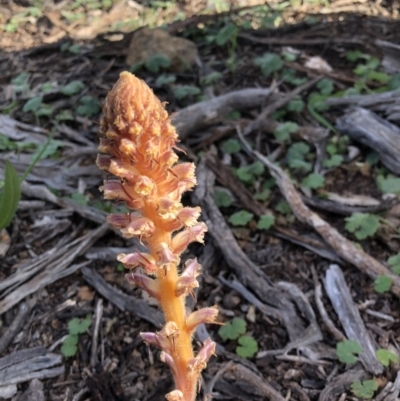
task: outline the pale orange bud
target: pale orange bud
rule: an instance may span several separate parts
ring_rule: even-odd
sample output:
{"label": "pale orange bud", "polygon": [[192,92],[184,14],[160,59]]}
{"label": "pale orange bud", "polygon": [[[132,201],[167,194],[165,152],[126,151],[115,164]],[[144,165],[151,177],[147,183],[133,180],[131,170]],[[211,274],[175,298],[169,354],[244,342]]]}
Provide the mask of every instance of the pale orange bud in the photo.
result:
{"label": "pale orange bud", "polygon": [[153,345],[166,352],[169,353],[171,352],[171,343],[169,339],[163,335],[159,333],[147,332],[143,332],[139,334],[145,342],[150,345]]}
{"label": "pale orange bud", "polygon": [[157,264],[162,267],[171,263],[177,263],[179,259],[175,253],[171,251],[167,244],[162,242],[157,245],[155,249],[155,253],[159,258]]}
{"label": "pale orange bud", "polygon": [[203,323],[214,323],[216,318],[218,314],[218,310],[216,306],[212,306],[214,307],[209,307],[200,309],[190,314],[187,319],[187,326],[189,331],[194,331],[198,325],[202,324]]}
{"label": "pale orange bud", "polygon": [[135,268],[139,266],[144,268],[147,273],[152,274],[156,273],[158,270],[154,257],[150,254],[146,253],[136,253],[126,254],[122,253],[117,256],[117,260],[122,263],[128,268]]}
{"label": "pale orange bud", "polygon": [[145,217],[133,217],[129,223],[124,227],[120,229],[122,235],[126,238],[131,238],[136,236],[143,237],[148,237],[153,234],[155,229],[154,224],[151,220]]}
{"label": "pale orange bud", "polygon": [[137,286],[144,290],[152,297],[156,299],[159,299],[159,286],[157,281],[149,277],[149,276],[136,273],[129,273],[125,275],[125,277],[130,284]]}
{"label": "pale orange bud", "polygon": [[184,230],[178,233],[173,237],[171,249],[172,249],[173,253],[180,255],[188,246],[191,242],[198,242],[203,243],[204,234],[207,230],[207,226],[202,221],[192,227]]}
{"label": "pale orange bud", "polygon": [[189,371],[194,372],[198,374],[206,367],[207,363],[211,356],[215,354],[216,344],[209,338],[204,341],[203,346],[198,353],[196,357],[188,361],[188,367]]}
{"label": "pale orange bud", "polygon": [[167,400],[168,401],[184,401],[184,397],[182,392],[179,390],[173,390],[165,396]]}
{"label": "pale orange bud", "polygon": [[194,260],[188,259],[185,264],[185,269],[178,279],[175,286],[175,296],[187,295],[185,294],[190,293],[193,295],[193,289],[199,287],[199,283],[195,278],[200,274],[201,266],[195,258]]}

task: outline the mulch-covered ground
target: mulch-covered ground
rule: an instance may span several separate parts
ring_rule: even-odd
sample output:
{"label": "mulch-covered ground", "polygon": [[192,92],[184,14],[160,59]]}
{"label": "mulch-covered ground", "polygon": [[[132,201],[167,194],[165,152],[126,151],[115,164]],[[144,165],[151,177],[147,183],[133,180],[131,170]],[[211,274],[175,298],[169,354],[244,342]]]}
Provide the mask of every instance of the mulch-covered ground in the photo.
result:
{"label": "mulch-covered ground", "polygon": [[[196,335],[196,346],[209,335],[219,347],[204,373],[199,397],[227,400],[339,400],[369,398],[388,401],[398,399],[400,388],[400,307],[399,262],[392,258],[400,253],[399,230],[400,168],[396,159],[398,144],[358,133],[348,102],[332,104],[351,95],[378,95],[400,88],[400,44],[399,3],[336,2],[329,5],[235,2],[235,8],[193,2],[169,3],[153,9],[145,2],[75,2],[53,4],[9,3],[0,5],[0,173],[9,160],[21,176],[51,135],[53,139],[22,185],[22,198],[15,216],[0,238],[0,399],[72,401],[161,400],[173,387],[170,372],[159,359],[159,351],[142,343],[139,332],[160,330],[162,319],[154,301],[125,281],[124,269],[115,256],[141,246],[138,241],[123,239],[105,223],[108,212],[125,209],[123,204],[104,201],[98,188],[106,176],[95,166],[101,105],[120,73],[129,69],[153,88],[173,117],[181,137],[182,159],[194,161],[198,166],[198,190],[183,199],[186,205],[200,205],[209,229],[204,246],[194,245],[183,259],[196,256],[204,266],[196,307],[217,305],[220,311],[218,323],[245,322],[245,331],[225,341],[219,332],[222,325],[210,325]],[[368,104],[355,103],[371,114],[364,130],[384,123],[393,135],[400,132],[399,96],[396,91],[388,104],[376,98]],[[237,348],[242,333],[258,344],[246,359]],[[348,361],[335,350],[338,343],[348,338],[359,344],[347,351]],[[387,367],[375,351],[386,349]],[[163,32],[151,31],[152,26],[165,24]]]}

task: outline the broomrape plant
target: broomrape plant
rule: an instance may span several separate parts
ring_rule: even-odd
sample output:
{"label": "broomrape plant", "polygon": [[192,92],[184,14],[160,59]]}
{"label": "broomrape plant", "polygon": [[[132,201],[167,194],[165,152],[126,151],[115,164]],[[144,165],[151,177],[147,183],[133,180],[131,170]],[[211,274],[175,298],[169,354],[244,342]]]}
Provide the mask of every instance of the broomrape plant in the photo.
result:
{"label": "broomrape plant", "polygon": [[107,220],[127,238],[137,237],[149,249],[147,253],[137,252],[119,255],[117,259],[132,271],[125,276],[128,282],[144,290],[157,299],[164,314],[166,323],[158,333],[140,333],[144,341],[161,349],[161,360],[169,365],[174,378],[176,389],[166,395],[167,401],[191,401],[195,400],[201,372],[215,351],[216,344],[208,338],[195,356],[192,346],[192,336],[198,324],[214,322],[218,313],[217,307],[203,308],[191,313],[186,312],[185,299],[199,285],[196,278],[200,273],[201,266],[196,259],[187,260],[181,272],[178,268],[181,255],[191,242],[202,242],[207,228],[205,224],[197,221],[201,211],[200,207],[184,207],[181,202],[182,194],[196,186],[195,169],[194,163],[179,163],[174,149],[180,150],[176,145],[178,136],[163,105],[144,81],[127,72],[122,72],[119,79],[106,98],[100,128],[101,137],[97,162],[98,167],[119,178],[105,181],[101,188],[105,198],[124,202],[133,211],[126,214],[110,214]]}

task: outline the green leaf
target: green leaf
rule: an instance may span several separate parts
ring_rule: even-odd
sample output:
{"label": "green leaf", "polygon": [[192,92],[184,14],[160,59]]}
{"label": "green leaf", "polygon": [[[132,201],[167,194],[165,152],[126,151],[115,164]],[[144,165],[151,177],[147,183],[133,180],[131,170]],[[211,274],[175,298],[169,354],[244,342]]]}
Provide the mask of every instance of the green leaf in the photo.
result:
{"label": "green leaf", "polygon": [[36,151],[31,155],[32,159],[36,158],[38,154],[42,152],[40,159],[41,160],[52,157],[53,156],[57,153],[58,148],[62,147],[64,144],[64,142],[57,140],[50,140],[50,141],[38,147]]}
{"label": "green leaf", "polygon": [[244,226],[250,222],[254,216],[253,214],[244,210],[242,210],[233,214],[232,214],[228,220],[232,225],[237,226]]}
{"label": "green leaf", "polygon": [[356,363],[357,359],[355,355],[359,355],[362,351],[362,347],[361,346],[357,341],[353,340],[345,340],[336,344],[336,353],[338,357],[340,362],[348,364]]}
{"label": "green leaf", "polygon": [[75,318],[70,321],[68,325],[69,334],[76,335],[85,333],[90,326],[91,324],[91,316],[89,315],[84,319],[80,320],[82,319]]}
{"label": "green leaf", "polygon": [[316,86],[319,90],[322,96],[323,95],[329,95],[333,92],[334,88],[333,81],[328,78],[323,78],[317,82]]}
{"label": "green leaf", "polygon": [[257,176],[259,176],[264,173],[265,168],[263,164],[258,161],[254,163],[247,166],[241,167],[235,170],[235,174],[237,175],[240,180],[246,183],[251,183],[255,180]]}
{"label": "green leaf", "polygon": [[388,81],[388,85],[390,89],[391,90],[395,90],[400,88],[400,74],[394,74],[391,78],[389,82]]}
{"label": "green leaf", "polygon": [[76,355],[78,348],[77,343],[78,345],[78,337],[79,336],[70,334],[65,339],[61,348],[61,353],[66,357],[72,357]]}
{"label": "green leaf", "polygon": [[384,84],[388,83],[391,79],[391,76],[383,72],[375,71],[370,71],[367,76],[368,79],[372,81],[376,81],[380,83]]}
{"label": "green leaf", "polygon": [[281,77],[282,80],[295,86],[299,86],[307,82],[308,78],[306,77],[300,77],[296,76],[296,71],[292,69],[286,68],[287,69],[283,69]]}
{"label": "green leaf", "polygon": [[174,96],[178,99],[182,99],[189,96],[198,95],[201,93],[201,89],[195,86],[189,85],[175,85],[173,89]]}
{"label": "green leaf", "polygon": [[19,204],[21,193],[20,179],[15,169],[9,161],[5,161],[5,174],[4,185],[0,194],[0,229],[7,228],[14,216]]}
{"label": "green leaf", "polygon": [[145,65],[147,70],[153,73],[158,73],[161,69],[170,67],[171,63],[171,61],[166,55],[162,54],[157,54],[155,55],[150,57],[146,60]]}
{"label": "green leaf", "polygon": [[268,199],[269,198],[271,194],[271,190],[268,188],[263,188],[261,192],[255,194],[254,197],[257,200],[264,201]]}
{"label": "green leaf", "polygon": [[377,277],[374,282],[374,289],[376,292],[381,294],[389,291],[392,285],[392,279],[389,277],[385,275],[381,275]]}
{"label": "green leaf", "polygon": [[290,168],[298,170],[310,171],[312,167],[310,163],[305,160],[305,156],[310,152],[310,146],[303,142],[298,142],[292,144],[288,149],[286,157]]}
{"label": "green leaf", "polygon": [[282,142],[287,141],[290,139],[290,134],[297,132],[299,127],[296,123],[288,121],[288,122],[283,123],[278,125],[274,132],[274,135],[277,140]]}
{"label": "green leaf", "polygon": [[280,213],[284,215],[287,215],[291,213],[292,211],[290,206],[288,202],[286,201],[281,201],[275,206],[275,210]]}
{"label": "green leaf", "polygon": [[393,273],[397,275],[400,275],[400,253],[398,253],[398,254],[389,258],[387,262],[388,264],[391,268]]}
{"label": "green leaf", "polygon": [[311,106],[314,110],[318,112],[322,112],[328,110],[329,106],[325,103],[327,96],[316,92],[312,92],[308,97],[308,103],[309,107]]}
{"label": "green leaf", "polygon": [[100,107],[98,102],[97,99],[93,98],[92,96],[86,95],[87,96],[83,96],[80,100],[80,104],[76,110],[78,115],[84,116],[91,117],[99,113],[100,111]]}
{"label": "green leaf", "polygon": [[57,122],[64,121],[73,120],[74,118],[71,111],[67,109],[62,109],[55,117],[55,118]]}
{"label": "green leaf", "polygon": [[239,141],[235,139],[229,139],[222,144],[222,150],[226,153],[231,154],[239,152],[241,149],[241,145]]}
{"label": "green leaf", "polygon": [[88,205],[88,199],[84,194],[76,193],[72,193],[71,195],[71,199],[75,201],[77,203],[84,206]]}
{"label": "green leaf", "polygon": [[28,113],[26,112],[31,112],[35,114],[39,109],[42,104],[43,98],[42,96],[36,96],[36,97],[29,99],[24,105],[22,111]]}
{"label": "green leaf", "polygon": [[208,74],[202,78],[201,79],[201,84],[207,86],[207,85],[211,85],[219,81],[223,76],[223,74],[219,72],[213,72],[209,74]]}
{"label": "green leaf", "polygon": [[355,50],[355,51],[347,51],[345,55],[348,61],[354,62],[358,60],[358,59],[362,59],[369,58],[369,56],[363,53],[359,50]]}
{"label": "green leaf", "polygon": [[385,349],[378,349],[376,352],[376,354],[377,358],[382,365],[386,367],[388,367],[391,361],[392,362],[396,364],[398,361],[398,357],[395,353]]}
{"label": "green leaf", "polygon": [[325,179],[323,178],[325,177],[320,174],[316,173],[312,173],[307,176],[307,177],[303,179],[301,185],[304,187],[313,189],[317,189],[323,187]]}
{"label": "green leaf", "polygon": [[214,192],[214,200],[217,206],[220,207],[227,207],[231,206],[232,202],[233,202],[232,198],[228,192],[223,190],[216,189]]}
{"label": "green leaf", "polygon": [[275,222],[275,218],[273,215],[269,214],[270,215],[265,215],[261,216],[259,221],[257,224],[257,228],[261,230],[267,230],[273,226]]}
{"label": "green leaf", "polygon": [[338,154],[334,154],[329,158],[325,158],[323,161],[323,166],[327,168],[333,168],[341,165],[344,159],[342,158],[344,157]]}
{"label": "green leaf", "polygon": [[236,354],[243,358],[252,358],[258,351],[258,343],[253,337],[246,335],[243,336],[239,337],[238,342],[241,346],[236,347]]}
{"label": "green leaf", "polygon": [[37,115],[35,116],[48,116],[52,115],[52,114],[54,110],[52,106],[47,104],[42,103],[40,107],[35,114]]}
{"label": "green leaf", "polygon": [[375,392],[378,388],[378,383],[374,380],[366,380],[362,382],[358,380],[351,385],[351,390],[355,396],[360,398],[367,399],[371,399],[374,395]]}
{"label": "green leaf", "polygon": [[299,112],[303,111],[305,104],[302,99],[296,99],[289,101],[286,107],[287,107],[287,110],[291,112]]}
{"label": "green leaf", "polygon": [[246,332],[246,323],[244,319],[235,317],[232,321],[227,323],[223,326],[220,327],[218,331],[219,336],[221,337],[223,341],[230,340],[234,340],[238,338]]}
{"label": "green leaf", "polygon": [[81,46],[77,44],[72,44],[74,45],[70,45],[67,49],[70,53],[75,54],[77,55],[81,53]]}
{"label": "green leaf", "polygon": [[60,92],[65,95],[70,96],[74,95],[80,92],[84,89],[85,86],[82,81],[76,80],[75,80],[65,85],[60,88]]}
{"label": "green leaf", "polygon": [[392,175],[387,175],[386,178],[382,175],[378,175],[376,180],[378,188],[384,193],[387,193],[400,194],[400,178],[396,177]]}
{"label": "green leaf", "polygon": [[376,233],[380,225],[379,217],[375,215],[366,213],[353,213],[351,216],[346,218],[346,222],[345,229],[350,232],[353,233],[358,240],[362,240],[372,236]]}
{"label": "green leaf", "polygon": [[238,30],[237,26],[231,23],[229,23],[219,31],[215,38],[216,43],[218,46],[222,46],[231,41],[235,40],[237,35]]}
{"label": "green leaf", "polygon": [[176,81],[176,76],[171,74],[160,74],[156,80],[155,84],[158,86],[168,85]]}
{"label": "green leaf", "polygon": [[255,59],[254,60],[254,65],[260,67],[261,70],[264,75],[268,77],[268,76],[274,72],[278,71],[283,67],[284,63],[282,59],[278,54],[272,53],[265,53],[264,55]]}

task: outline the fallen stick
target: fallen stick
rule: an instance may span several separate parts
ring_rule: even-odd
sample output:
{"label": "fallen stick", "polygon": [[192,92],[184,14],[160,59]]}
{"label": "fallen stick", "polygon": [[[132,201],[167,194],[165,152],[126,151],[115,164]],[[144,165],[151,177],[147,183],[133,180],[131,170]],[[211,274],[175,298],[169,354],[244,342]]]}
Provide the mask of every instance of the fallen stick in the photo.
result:
{"label": "fallen stick", "polygon": [[300,221],[309,225],[315,229],[321,236],[336,252],[342,259],[352,264],[365,274],[374,279],[381,275],[387,275],[392,281],[391,292],[400,298],[400,277],[394,274],[377,260],[360,249],[353,243],[341,234],[318,215],[310,210],[304,203],[295,188],[290,179],[283,170],[257,151],[252,150],[240,131],[238,131],[239,138],[250,154],[260,161],[269,169],[270,173],[276,180],[282,194],[290,206],[294,214]]}
{"label": "fallen stick", "polygon": [[274,101],[278,99],[279,95],[274,93],[269,89],[265,89],[249,88],[230,92],[212,99],[197,103],[179,111],[173,116],[172,121],[178,132],[180,139],[185,139],[191,133],[207,126],[218,123],[228,114],[233,111],[239,111],[259,107],[269,100]]}
{"label": "fallen stick", "polygon": [[379,362],[376,356],[376,350],[362,319],[360,313],[351,296],[350,291],[345,280],[343,273],[338,265],[331,265],[327,271],[324,282],[325,290],[337,314],[348,339],[355,340],[361,345],[362,351],[359,358],[366,371],[375,375],[383,374],[383,367]]}

